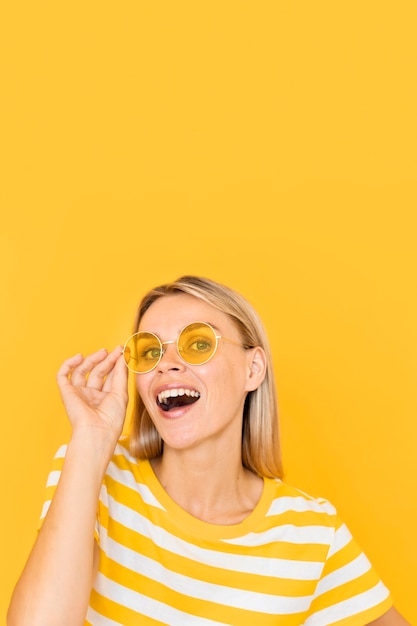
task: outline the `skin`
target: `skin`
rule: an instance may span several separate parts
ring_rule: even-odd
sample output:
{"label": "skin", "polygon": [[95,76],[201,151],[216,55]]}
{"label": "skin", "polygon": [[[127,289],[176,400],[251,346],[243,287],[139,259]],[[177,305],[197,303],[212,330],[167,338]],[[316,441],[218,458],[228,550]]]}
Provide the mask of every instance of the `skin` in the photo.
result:
{"label": "skin", "polygon": [[[259,386],[265,375],[265,355],[261,348],[247,349],[220,339],[216,355],[206,364],[196,366],[188,365],[178,355],[175,344],[169,344],[163,357],[156,368],[147,374],[138,374],[136,380],[137,388],[152,419],[164,442],[164,455],[152,463],[155,473],[170,496],[188,512],[202,520],[220,524],[232,524],[242,520],[253,510],[262,493],[263,481],[241,465],[241,438],[243,407],[247,393]],[[151,330],[164,341],[175,338],[186,324],[198,320],[208,322],[217,329],[219,334],[238,343],[242,341],[236,328],[229,318],[209,305],[191,296],[181,294],[157,300],[144,315],[139,330]],[[201,396],[197,403],[166,413],[156,405],[156,394],[163,389],[183,386],[199,391]],[[202,480],[206,489],[201,490]]]}
{"label": "skin", "polygon": [[[93,537],[99,492],[103,477],[123,427],[127,403],[127,373],[119,347],[108,354],[106,350],[101,350],[84,358],[81,354],[66,360],[58,372],[57,379],[63,402],[72,426],[72,432],[62,473],[55,496],[12,597],[7,617],[7,626],[82,626],[87,609],[90,592],[98,565],[97,550]],[[74,515],[73,511],[82,511],[84,515]]]}
{"label": "skin", "polygon": [[[86,357],[80,354],[65,361],[58,372],[57,379],[63,402],[72,427],[72,434],[56,494],[12,597],[7,619],[7,626],[82,626],[87,609],[90,592],[98,567],[98,550],[93,537],[100,486],[107,467],[122,431],[127,405],[127,372],[119,346],[111,352],[101,350]],[[189,366],[179,358],[174,344],[170,344],[157,367],[147,374],[137,375],[136,384],[148,411],[164,440],[164,455],[152,463],[156,475],[171,497],[189,513],[202,520],[216,524],[233,524],[242,521],[253,510],[262,493],[263,481],[242,466],[240,445],[243,405],[247,393],[259,386],[265,374],[265,358],[262,349],[245,350],[239,346],[220,340],[217,353],[211,361],[201,366]],[[153,331],[164,341],[175,339],[183,326],[197,320],[206,321],[217,327],[220,334],[239,343],[239,334],[229,318],[208,305],[190,296],[181,294],[158,299],[143,316],[140,329]],[[200,392],[201,399],[194,404],[167,414],[158,408],[155,399],[159,390],[169,387],[187,386]],[[408,622],[394,608],[370,624],[378,626],[407,626]],[[73,516],[74,510],[84,514]]]}

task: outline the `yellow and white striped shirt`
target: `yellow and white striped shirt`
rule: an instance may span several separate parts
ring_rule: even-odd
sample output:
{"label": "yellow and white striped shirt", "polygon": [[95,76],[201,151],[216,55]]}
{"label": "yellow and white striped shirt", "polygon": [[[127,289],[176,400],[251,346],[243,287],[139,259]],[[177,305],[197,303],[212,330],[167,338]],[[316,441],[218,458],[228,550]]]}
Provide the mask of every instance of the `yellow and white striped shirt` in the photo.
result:
{"label": "yellow and white striped shirt", "polygon": [[[100,549],[99,571],[92,592],[85,624],[93,626],[154,626],[164,624],[180,626],[217,626],[226,624],[236,626],[326,626],[331,624],[363,626],[386,612],[392,604],[389,592],[380,580],[329,502],[311,497],[279,480],[265,479],[263,493],[255,509],[242,523],[228,526],[213,525],[194,518],[177,505],[167,494],[157,479],[148,461],[138,461],[130,455],[124,442],[119,442],[103,482],[99,501],[96,534]],[[64,445],[57,453],[47,486],[47,498],[41,515],[45,516],[58,481],[66,450]]]}

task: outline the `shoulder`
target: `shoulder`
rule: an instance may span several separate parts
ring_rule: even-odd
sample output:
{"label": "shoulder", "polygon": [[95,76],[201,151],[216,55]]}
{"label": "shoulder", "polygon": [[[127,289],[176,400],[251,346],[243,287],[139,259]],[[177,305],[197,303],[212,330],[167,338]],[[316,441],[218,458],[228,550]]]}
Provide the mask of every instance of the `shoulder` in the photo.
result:
{"label": "shoulder", "polygon": [[140,494],[145,502],[155,500],[150,495],[150,489],[149,485],[150,479],[149,475],[151,474],[149,460],[138,459],[130,452],[127,438],[121,438],[117,444],[112,457],[106,471],[103,482],[102,497],[103,495],[103,490],[109,494],[118,494],[116,498],[121,498],[129,500],[133,497],[133,501],[137,506],[137,494]]}
{"label": "shoulder", "polygon": [[114,453],[112,459],[113,462],[120,461],[123,459],[126,464],[131,465],[136,465],[139,461],[130,453],[129,446],[129,442],[128,438],[123,436],[118,441],[116,445]]}
{"label": "shoulder", "polygon": [[[133,478],[135,482],[141,482],[141,468],[145,462],[139,460],[130,453],[127,438],[120,438],[116,446],[106,471],[104,479],[105,481],[112,478],[123,483],[127,480],[129,481]],[[131,479],[127,478],[131,475]]]}
{"label": "shoulder", "polygon": [[296,513],[314,514],[331,519],[334,519],[337,515],[335,507],[326,499],[312,496],[297,488],[288,484],[280,479],[270,479],[273,485],[273,495],[269,515],[278,515],[292,512]]}
{"label": "shoulder", "polygon": [[266,513],[264,524],[273,532],[286,538],[284,540],[298,545],[303,544],[307,546],[320,545],[324,551],[320,559],[326,558],[331,545],[337,542],[343,545],[351,541],[351,536],[346,526],[340,519],[334,506],[326,499],[312,496],[278,479],[272,479],[269,483],[270,494],[269,499],[269,507]]}

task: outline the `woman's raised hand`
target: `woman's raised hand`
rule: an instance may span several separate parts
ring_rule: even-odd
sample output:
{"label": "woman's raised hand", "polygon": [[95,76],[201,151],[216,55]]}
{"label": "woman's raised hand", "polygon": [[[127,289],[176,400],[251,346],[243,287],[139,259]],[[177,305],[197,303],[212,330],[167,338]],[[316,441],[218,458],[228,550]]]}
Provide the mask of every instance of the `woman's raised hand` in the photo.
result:
{"label": "woman's raised hand", "polygon": [[9,609],[7,624],[53,626],[84,623],[93,578],[97,569],[96,548],[93,536],[97,513],[97,504],[104,474],[122,431],[128,398],[127,387],[127,369],[124,363],[121,348],[117,348],[109,353],[104,349],[85,357],[80,354],[66,360],[57,372],[57,379],[63,402],[72,426],[73,434],[68,444],[64,463],[54,497],[25,568],[16,586]]}
{"label": "woman's raised hand", "polygon": [[120,346],[109,353],[104,349],[85,357],[81,354],[76,355],[64,361],[57,374],[57,380],[63,402],[73,429],[73,435],[81,431],[85,433],[87,428],[97,436],[112,440],[115,445],[122,431],[125,418],[128,398],[127,387],[127,371]]}

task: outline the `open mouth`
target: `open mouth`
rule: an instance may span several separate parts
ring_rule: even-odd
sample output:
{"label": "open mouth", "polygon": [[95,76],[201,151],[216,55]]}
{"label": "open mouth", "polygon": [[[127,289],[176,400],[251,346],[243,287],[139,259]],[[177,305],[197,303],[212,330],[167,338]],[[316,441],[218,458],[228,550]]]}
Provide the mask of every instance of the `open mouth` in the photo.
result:
{"label": "open mouth", "polygon": [[157,404],[162,410],[167,411],[195,403],[200,397],[200,393],[192,389],[177,388],[165,390],[159,393],[157,399]]}

